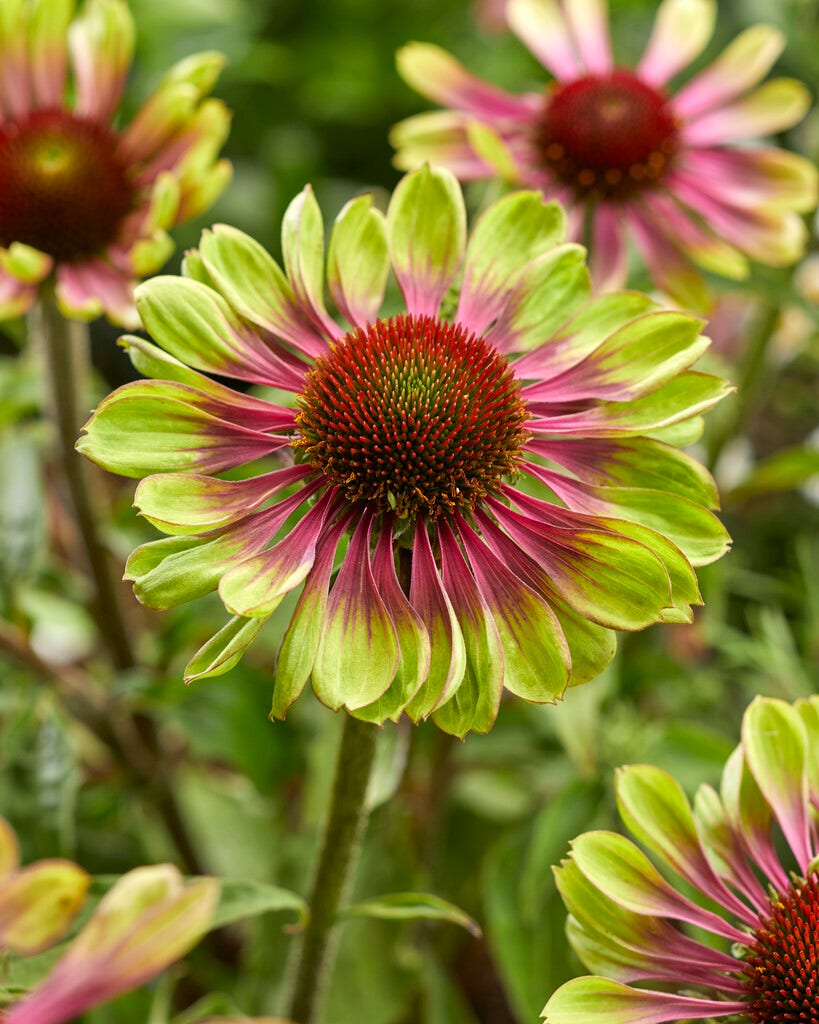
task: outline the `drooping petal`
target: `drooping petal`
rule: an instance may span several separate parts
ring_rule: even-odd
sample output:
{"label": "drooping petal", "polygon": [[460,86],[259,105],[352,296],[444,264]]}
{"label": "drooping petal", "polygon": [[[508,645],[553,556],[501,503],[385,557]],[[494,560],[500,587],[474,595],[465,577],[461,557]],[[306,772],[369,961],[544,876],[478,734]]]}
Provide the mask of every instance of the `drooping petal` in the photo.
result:
{"label": "drooping petal", "polygon": [[185,668],[184,679],[186,685],[196,680],[218,676],[227,673],[238,664],[245,652],[262,630],[268,620],[261,618],[246,618],[235,616],[199,649],[190,660]]}
{"label": "drooping petal", "polygon": [[214,284],[236,311],[251,322],[269,331],[306,355],[316,358],[327,352],[327,343],[297,303],[293,290],[282,270],[262,246],[245,234],[228,225],[216,225],[212,230],[203,233],[199,249],[203,263]]}
{"label": "drooping petal", "polygon": [[503,651],[504,687],[512,693],[534,702],[554,702],[563,695],[570,677],[570,653],[557,619],[547,603],[541,598],[485,546],[461,517],[456,522],[457,533],[463,545],[478,587],[494,619]]}
{"label": "drooping petal", "polygon": [[804,84],[794,79],[780,78],[768,82],[749,95],[697,117],[685,124],[681,130],[684,142],[690,146],[702,146],[721,145],[768,135],[789,128],[803,118],[811,103],[810,95]]}
{"label": "drooping petal", "polygon": [[475,516],[483,538],[494,552],[513,573],[547,601],[554,614],[567,645],[570,658],[570,671],[569,686],[575,686],[597,677],[616,654],[616,638],[614,632],[591,621],[576,612],[562,599],[545,571],[498,527],[485,513],[476,510]]}
{"label": "drooping petal", "polygon": [[244,480],[223,480],[215,477],[192,474],[158,474],[147,477],[137,487],[133,503],[142,515],[165,533],[176,534],[200,533],[223,528],[247,516],[284,488],[304,481],[316,472],[308,466],[296,465]]}
{"label": "drooping petal", "polygon": [[710,195],[738,206],[766,210],[792,210],[807,213],[817,205],[817,169],[812,162],[794,153],[779,149],[755,147],[751,149],[728,150],[723,148],[687,150],[680,160],[680,168],[699,181]]}
{"label": "drooping petal", "polygon": [[[234,614],[249,617],[266,617],[274,610],[285,596],[305,579],[313,564],[316,546],[323,533],[325,523],[336,497],[335,489],[330,487],[283,539],[267,550],[243,561],[229,570],[219,581],[219,594],[228,610]],[[305,487],[294,497],[304,499],[309,491]]]}
{"label": "drooping petal", "polygon": [[670,238],[659,224],[637,204],[633,204],[628,208],[627,220],[629,232],[646,266],[652,267],[652,276],[660,288],[682,307],[696,311],[704,311],[710,308],[712,297],[702,276],[685,253],[681,245]]}
{"label": "drooping petal", "polygon": [[[159,472],[182,472],[217,473],[270,454],[287,444],[289,440],[222,418],[242,410],[223,407],[215,398],[187,386],[168,381],[137,381],[117,389],[100,404],[75,447],[107,470],[127,476],[140,477]],[[263,411],[270,419],[263,426],[274,430],[278,421],[286,430],[292,422],[292,411],[279,415],[274,405]]]}
{"label": "drooping petal", "polygon": [[56,267],[56,296],[61,312],[69,318],[82,319],[92,319],[104,312],[112,322],[131,329],[140,325],[133,297],[133,281],[130,275],[101,259],[86,262],[72,263],[61,262]]}
{"label": "drooping petal", "polygon": [[79,116],[102,122],[109,121],[119,105],[127,73],[130,66],[134,47],[135,31],[132,17],[126,5],[118,0],[97,0],[92,4],[88,4],[84,15],[72,23],[69,32],[69,41],[76,89],[75,112]]}
{"label": "drooping petal", "polygon": [[413,699],[428,676],[431,665],[431,649],[430,640],[420,614],[412,607],[399,583],[395,567],[395,553],[393,549],[393,521],[391,516],[385,516],[373,556],[372,567],[375,584],[391,618],[398,641],[400,654],[398,668],[389,689],[374,703],[357,710],[356,717],[381,724],[388,718],[397,721],[406,705]]}
{"label": "drooping petal", "polygon": [[[547,572],[561,596],[572,608],[593,621],[608,628],[629,630],[640,629],[662,619],[661,611],[671,604],[671,587],[667,573],[660,559],[644,545],[608,531],[588,528],[582,523],[575,529],[548,526],[508,508],[499,501],[490,498],[489,506],[504,530]],[[524,496],[508,489],[513,500],[522,501]]]}
{"label": "drooping petal", "polygon": [[354,515],[350,512],[325,529],[317,545],[314,561],[282,642],[277,660],[270,718],[284,719],[290,706],[297,700],[311,676],[322,634],[326,626],[326,615],[330,583],[337,548]]}
{"label": "drooping petal", "polygon": [[671,104],[676,114],[681,118],[689,120],[706,111],[722,105],[755,86],[768,72],[784,48],[785,38],[777,29],[769,25],[761,24],[750,27],[736,37],[712,64],[698,74],[672,97]]}
{"label": "drooping petal", "polygon": [[411,568],[410,603],[420,616],[430,641],[431,657],[429,670],[425,681],[404,710],[414,722],[427,717],[438,705],[447,701],[461,684],[466,670],[466,652],[463,634],[448,594],[442,585],[434,559],[425,522],[419,519],[415,527]]}
{"label": "drooping petal", "polygon": [[613,204],[601,202],[595,211],[592,222],[592,236],[590,252],[592,278],[595,284],[595,290],[599,293],[622,287],[626,280],[628,268],[628,261],[623,223],[618,210]]}
{"label": "drooping petal", "polygon": [[560,81],[571,80],[582,76],[583,68],[575,48],[563,10],[556,0],[509,0],[506,9],[507,20],[510,27],[538,60]]}
{"label": "drooping petal", "polygon": [[339,310],[352,325],[362,327],[375,320],[382,303],[389,270],[389,261],[385,217],[372,204],[372,196],[366,194],[346,204],[336,219],[329,242],[327,261],[327,275],[328,285]]}
{"label": "drooping petal", "polygon": [[437,316],[441,302],[462,263],[466,237],[466,214],[460,186],[448,170],[426,166],[402,179],[392,195],[387,212],[387,229],[389,249],[393,269],[410,314]]}
{"label": "drooping petal", "polygon": [[330,593],[312,675],[313,687],[317,697],[330,708],[337,709],[343,706],[351,711],[371,705],[387,691],[398,671],[401,652],[398,636],[388,608],[381,596],[372,572],[369,549],[373,518],[372,513],[365,511],[355,529],[337,577]]}
{"label": "drooping petal", "polygon": [[436,527],[441,552],[443,584],[461,627],[466,655],[466,666],[462,682],[452,696],[433,713],[434,722],[444,731],[463,738],[468,731],[487,732],[491,729],[499,709],[504,677],[504,656],[502,642],[494,619],[458,546],[456,538],[444,521],[440,520]]}
{"label": "drooping petal", "polygon": [[496,88],[469,73],[457,60],[440,47],[423,43],[411,43],[399,49],[396,55],[396,62],[399,74],[412,88],[440,105],[468,112],[477,116],[490,119],[514,119],[525,122],[530,115],[531,104],[521,97],[517,97]]}
{"label": "drooping petal", "polygon": [[682,200],[692,207],[732,244],[752,257],[773,266],[786,266],[796,261],[804,250],[807,233],[803,220],[797,213],[743,208],[710,196],[698,181],[685,172],[675,171],[673,175],[674,188]]}
{"label": "drooping petal", "polygon": [[694,61],[706,46],[713,32],[717,10],[716,0],[663,0],[657,12],[650,40],[637,69],[638,76],[649,84],[655,86],[663,86],[678,72]]}
{"label": "drooping petal", "polygon": [[549,1000],[542,1013],[547,1024],[592,1024],[597,1021],[613,1024],[663,1024],[684,1020],[727,1016],[745,1011],[747,1004],[743,1001],[704,1000],[662,992],[633,988],[605,978],[590,976],[571,980],[560,987]]}
{"label": "drooping petal", "polygon": [[482,333],[498,316],[514,283],[529,262],[542,256],[561,242],[565,232],[565,214],[555,202],[545,202],[541,194],[536,192],[516,192],[494,203],[480,218],[472,231],[466,251],[458,308],[455,320],[476,333]]}

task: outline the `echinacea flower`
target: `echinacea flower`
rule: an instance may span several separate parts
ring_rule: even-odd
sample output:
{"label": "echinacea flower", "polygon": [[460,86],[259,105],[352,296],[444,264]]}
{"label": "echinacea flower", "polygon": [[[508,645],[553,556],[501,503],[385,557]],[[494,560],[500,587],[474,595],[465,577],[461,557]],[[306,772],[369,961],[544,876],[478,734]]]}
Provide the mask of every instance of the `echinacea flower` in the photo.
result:
{"label": "echinacea flower", "polygon": [[165,864],[135,869],[122,876],[100,902],[93,914],[46,978],[25,999],[9,1008],[3,1018],[4,1024],[60,1024],[73,1019],[93,1007],[147,982],[190,950],[207,931],[213,917],[219,894],[219,884],[216,879],[202,878],[187,883],[175,867]]}
{"label": "echinacea flower", "polygon": [[37,953],[58,941],[68,929],[84,902],[90,881],[88,874],[77,865],[62,859],[42,860],[21,868],[19,847],[16,836],[10,825],[0,816],[0,955],[5,951],[26,955]]}
{"label": "echinacea flower", "polygon": [[[687,621],[699,596],[692,565],[712,561],[726,550],[727,534],[710,511],[717,498],[708,473],[674,446],[697,434],[700,414],[725,394],[724,381],[688,369],[707,344],[696,317],[660,309],[640,293],[616,294],[588,302],[589,284],[581,247],[563,243],[564,216],[534,192],[510,195],[486,210],[466,244],[466,213],[458,183],[448,171],[426,167],[399,182],[384,217],[364,195],[342,209],[330,238],[326,275],[343,326],[329,315],[325,301],[322,215],[309,187],[291,203],[282,225],[286,274],[256,242],[232,228],[216,227],[186,259],[186,278],[159,277],[139,287],[136,300],[145,327],[161,348],[131,336],[123,341],[139,371],[161,379],[127,384],[100,403],[78,448],[108,470],[145,479],[134,499],[142,514],[170,537],[139,547],[125,567],[141,602],[162,609],[216,590],[235,618],[193,658],[187,679],[216,674],[233,666],[285,595],[304,583],[278,657],[272,713],[281,718],[309,680],[322,703],[369,721],[433,715],[439,727],[459,735],[491,728],[503,690],[543,703],[598,674],[614,653],[614,630],[636,630],[658,621]],[[276,389],[262,397],[236,392],[204,375],[213,373]],[[391,267],[403,298],[384,291]],[[241,480],[216,476],[242,466]]]}
{"label": "echinacea flower", "polygon": [[617,784],[618,808],[631,833],[662,863],[662,874],[642,850],[622,835],[604,832],[587,833],[573,842],[571,855],[556,871],[558,887],[570,912],[568,937],[593,976],[571,980],[555,992],[542,1012],[548,1024],[659,1024],[726,1017],[738,1024],[817,1024],[819,1015],[819,697],[795,702],[757,698],[744,714],[741,743],[725,766],[719,794],[706,784],[699,789],[692,809],[682,789],[669,774],[647,765],[621,769]]}
{"label": "echinacea flower", "polygon": [[158,271],[174,248],[167,229],[204,211],[229,181],[230,165],[215,158],[228,130],[229,114],[221,101],[206,99],[224,60],[214,52],[195,55],[174,65],[129,125],[123,129],[114,124],[133,50],[135,26],[123,0],[88,0],[81,16],[74,18],[74,0],[4,0],[0,6],[0,317],[18,316],[30,308],[41,286],[53,275],[57,300],[65,316],[88,319],[104,313],[114,322],[131,326],[138,322],[133,305],[132,288],[141,277]]}
{"label": "echinacea flower", "polygon": [[817,194],[817,170],[803,157],[759,143],[760,138],[793,126],[810,105],[806,88],[794,79],[779,78],[754,89],[780,54],[785,40],[776,28],[759,24],[741,33],[712,64],[677,90],[668,84],[701,53],[711,37],[717,9],[716,0],[662,0],[645,53],[635,69],[616,64],[611,51],[605,0],[507,0],[508,25],[556,80],[542,91],[512,95],[470,74],[450,55],[436,46],[414,43],[398,51],[398,71],[415,90],[447,109],[411,117],[393,129],[397,166],[409,170],[428,160],[449,167],[463,181],[494,178],[541,189],[570,210],[570,237],[588,240],[594,280],[601,289],[621,286],[627,274],[627,237],[634,243],[654,281],[690,309],[706,304],[702,278],[694,264],[730,278],[748,274],[748,258],[773,266],[789,265],[801,255],[806,232],[798,212],[814,208]]}

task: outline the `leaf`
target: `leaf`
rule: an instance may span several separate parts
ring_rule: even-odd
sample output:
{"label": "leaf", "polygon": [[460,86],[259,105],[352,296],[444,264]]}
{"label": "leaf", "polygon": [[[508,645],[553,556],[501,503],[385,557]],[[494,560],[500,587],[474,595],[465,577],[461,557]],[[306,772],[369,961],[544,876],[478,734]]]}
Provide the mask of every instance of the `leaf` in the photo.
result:
{"label": "leaf", "polygon": [[357,917],[366,917],[387,920],[407,920],[426,919],[450,922],[464,928],[475,937],[480,937],[482,933],[478,924],[465,911],[433,894],[409,892],[400,892],[377,897],[348,906],[341,913],[342,918]]}
{"label": "leaf", "polygon": [[237,879],[220,879],[221,894],[210,928],[215,929],[248,918],[275,911],[294,911],[297,917],[298,930],[305,928],[309,918],[309,910],[304,899],[295,892],[273,885],[256,881]]}
{"label": "leaf", "polygon": [[780,451],[757,465],[743,482],[728,493],[727,498],[733,500],[741,500],[753,497],[796,488],[806,483],[814,476],[819,476],[819,448],[805,446],[795,446]]}

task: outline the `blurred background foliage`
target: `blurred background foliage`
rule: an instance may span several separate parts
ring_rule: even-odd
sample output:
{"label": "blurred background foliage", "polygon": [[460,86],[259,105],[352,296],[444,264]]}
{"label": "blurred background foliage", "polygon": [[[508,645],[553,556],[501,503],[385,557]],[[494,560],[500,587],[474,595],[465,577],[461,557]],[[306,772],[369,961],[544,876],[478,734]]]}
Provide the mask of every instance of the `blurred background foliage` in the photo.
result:
{"label": "blurred background foliage", "polygon": [[[564,914],[550,875],[574,835],[591,827],[614,827],[613,770],[620,763],[651,762],[674,772],[690,792],[702,781],[714,782],[737,737],[742,709],[756,692],[791,699],[816,691],[819,680],[819,438],[817,434],[819,265],[814,257],[794,272],[761,273],[721,294],[714,312],[712,365],[734,380],[754,377],[746,398],[718,409],[698,453],[714,456],[734,552],[700,574],[705,605],[693,623],[624,637],[610,671],[554,708],[505,702],[493,733],[458,744],[430,727],[387,729],[356,898],[410,889],[432,891],[464,908],[484,929],[481,938],[446,923],[352,920],[343,926],[341,953],[332,983],[327,1024],[501,1024],[535,1020],[548,994],[579,967],[563,940]],[[152,779],[131,771],[75,712],[77,695],[154,716],[161,723],[163,760],[203,867],[219,875],[270,882],[304,891],[329,786],[340,721],[306,693],[284,725],[267,722],[275,653],[290,609],[284,607],[241,665],[225,677],[183,688],[180,671],[192,652],[226,617],[216,597],[161,615],[127,605],[146,668],[114,676],[99,655],[72,527],[49,469],[37,371],[18,355],[25,326],[4,324],[0,377],[0,724],[0,810],[18,829],[26,858],[68,855],[96,874],[118,873],[143,862],[178,858]],[[170,273],[204,226],[218,220],[237,225],[278,255],[280,218],[291,197],[310,181],[330,217],[353,195],[373,189],[382,202],[397,180],[386,133],[394,122],[425,107],[394,73],[394,51],[409,39],[439,42],[481,75],[513,90],[538,88],[543,76],[521,45],[501,29],[494,0],[131,0],[140,36],[128,100],[134,110],[171,62],[199,49],[222,49],[230,60],[217,92],[235,112],[226,153],[236,166],[233,186],[203,219],[180,230]],[[215,1013],[274,1014],[290,938],[281,913],[217,934],[163,982],[86,1016],[88,1024],[185,1023]],[[717,34],[708,57],[749,23],[774,20],[789,37],[778,71],[817,84],[819,4],[814,0],[720,0]],[[106,534],[119,559],[152,534],[131,509],[132,484],[107,480],[114,513]],[[640,53],[655,7],[653,0],[612,0],[614,38],[624,61]],[[92,328],[100,395],[132,375],[110,325]],[[819,117],[815,111],[783,143],[814,158],[819,152]],[[774,332],[753,356],[754,335],[767,322]]]}

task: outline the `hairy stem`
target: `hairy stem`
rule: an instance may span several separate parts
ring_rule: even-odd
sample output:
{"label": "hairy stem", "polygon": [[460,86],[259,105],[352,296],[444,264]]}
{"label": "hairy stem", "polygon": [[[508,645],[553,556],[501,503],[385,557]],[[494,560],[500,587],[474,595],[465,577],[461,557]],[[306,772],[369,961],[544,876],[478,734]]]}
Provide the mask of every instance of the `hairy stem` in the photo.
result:
{"label": "hairy stem", "polygon": [[334,785],[321,853],[310,900],[310,921],[297,949],[292,997],[289,1002],[289,1018],[297,1024],[313,1024],[318,1021],[324,992],[336,952],[334,928],[338,911],[349,890],[357,864],[360,845],[368,815],[365,800],[377,744],[378,728],[345,714]]}
{"label": "hairy stem", "polygon": [[75,442],[88,415],[90,406],[88,399],[89,341],[87,324],[65,319],[58,310],[53,292],[44,289],[31,315],[31,330],[45,358],[50,390],[50,411],[55,428],[57,448],[73,511],[94,585],[94,613],[101,635],[117,668],[128,669],[136,664],[127,627],[122,614],[119,582],[114,580],[107,550],[101,539],[91,487],[90,467],[74,449]]}

